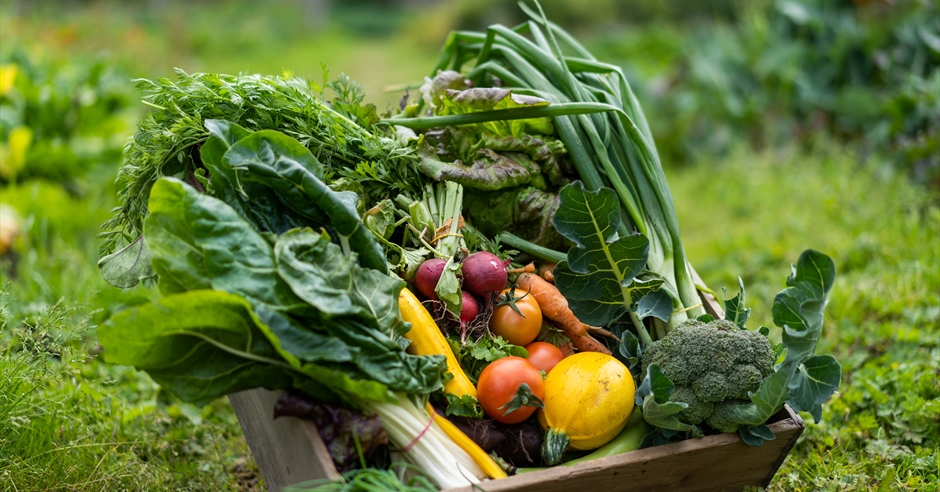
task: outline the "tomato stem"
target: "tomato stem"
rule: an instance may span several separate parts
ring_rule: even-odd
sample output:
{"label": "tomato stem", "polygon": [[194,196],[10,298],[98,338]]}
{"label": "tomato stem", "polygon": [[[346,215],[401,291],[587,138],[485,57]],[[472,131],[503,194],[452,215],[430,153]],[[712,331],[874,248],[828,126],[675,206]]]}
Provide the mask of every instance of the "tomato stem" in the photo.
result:
{"label": "tomato stem", "polygon": [[531,291],[528,291],[521,296],[516,297],[515,293],[516,285],[513,285],[508,292],[503,293],[499,297],[499,301],[495,306],[505,306],[507,305],[523,318],[527,318],[520,310],[516,304],[516,302],[523,299],[529,295]]}
{"label": "tomato stem", "polygon": [[541,399],[532,393],[530,386],[526,383],[521,383],[517,389],[516,395],[508,402],[497,409],[501,410],[506,409],[502,416],[506,416],[524,406],[536,407],[540,409],[545,407]]}

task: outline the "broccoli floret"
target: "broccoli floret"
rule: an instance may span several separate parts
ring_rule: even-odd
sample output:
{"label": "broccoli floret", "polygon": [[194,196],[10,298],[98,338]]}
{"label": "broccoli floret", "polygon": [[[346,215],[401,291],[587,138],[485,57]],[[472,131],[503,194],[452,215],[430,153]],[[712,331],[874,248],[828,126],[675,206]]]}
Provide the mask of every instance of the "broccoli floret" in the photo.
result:
{"label": "broccoli floret", "polygon": [[729,320],[716,320],[708,323],[697,321],[688,321],[670,331],[665,337],[651,344],[643,354],[643,372],[652,364],[657,364],[677,387],[669,400],[687,403],[688,407],[676,416],[680,421],[690,424],[706,423],[712,427],[723,432],[734,432],[738,426],[728,420],[728,413],[733,406],[748,403],[748,392],[756,391],[763,379],[773,373],[775,359],[772,347],[768,339],[758,332],[742,329]]}
{"label": "broccoli floret", "polygon": [[682,386],[676,388],[670,399],[674,401],[682,401],[689,405],[676,416],[680,421],[691,424],[699,424],[714,413],[714,403],[708,402],[704,402],[698,398],[690,387],[686,386]]}

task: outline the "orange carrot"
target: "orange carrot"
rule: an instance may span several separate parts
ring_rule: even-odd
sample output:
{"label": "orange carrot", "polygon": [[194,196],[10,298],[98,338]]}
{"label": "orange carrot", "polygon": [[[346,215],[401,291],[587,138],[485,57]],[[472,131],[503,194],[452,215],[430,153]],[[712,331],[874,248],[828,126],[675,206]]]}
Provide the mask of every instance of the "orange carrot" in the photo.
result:
{"label": "orange carrot", "polygon": [[556,265],[555,263],[547,262],[539,266],[537,271],[540,277],[541,277],[549,283],[554,284],[553,270]]}
{"label": "orange carrot", "polygon": [[610,353],[601,343],[591,337],[587,333],[590,327],[577,319],[568,306],[568,303],[557,288],[537,275],[530,273],[522,273],[518,278],[516,282],[518,290],[530,292],[539,305],[543,315],[548,318],[571,339],[575,347],[582,351],[592,351]]}
{"label": "orange carrot", "polygon": [[604,353],[611,356],[610,350],[600,342],[589,335],[585,334],[585,335],[571,337],[571,344],[580,352],[584,352],[588,351]]}

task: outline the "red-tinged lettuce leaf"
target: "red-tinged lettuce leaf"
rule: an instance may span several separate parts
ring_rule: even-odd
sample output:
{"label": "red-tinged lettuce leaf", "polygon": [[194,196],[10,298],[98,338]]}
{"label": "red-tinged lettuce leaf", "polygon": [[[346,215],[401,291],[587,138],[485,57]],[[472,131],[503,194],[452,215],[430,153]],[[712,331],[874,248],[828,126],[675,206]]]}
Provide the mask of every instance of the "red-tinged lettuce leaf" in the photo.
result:
{"label": "red-tinged lettuce leaf", "polygon": [[[512,93],[510,89],[496,88],[473,88],[464,90],[457,90],[447,89],[441,99],[441,108],[437,111],[437,115],[467,114],[467,113],[537,106],[548,106],[550,102],[542,98]],[[511,135],[518,137],[527,134],[534,134],[551,135],[554,131],[552,119],[546,117],[515,120],[497,120],[477,124],[486,131],[499,136]]]}
{"label": "red-tinged lettuce leaf", "polygon": [[[360,466],[359,450],[360,448],[364,457],[367,461],[379,447],[389,444],[388,437],[377,414],[369,416],[319,401],[305,394],[292,391],[285,391],[280,396],[275,405],[273,418],[291,416],[309,419],[315,424],[338,470],[343,473]],[[357,450],[356,439],[360,445]]]}

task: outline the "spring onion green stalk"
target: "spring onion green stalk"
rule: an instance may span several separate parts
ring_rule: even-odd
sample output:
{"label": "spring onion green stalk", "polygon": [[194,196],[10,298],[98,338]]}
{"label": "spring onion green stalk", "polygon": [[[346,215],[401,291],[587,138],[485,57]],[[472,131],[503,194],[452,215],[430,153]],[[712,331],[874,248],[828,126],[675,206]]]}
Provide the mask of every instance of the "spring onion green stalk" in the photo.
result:
{"label": "spring onion green stalk", "polygon": [[419,468],[438,486],[444,489],[475,484],[486,478],[486,474],[465,451],[456,445],[432,419],[422,405],[417,405],[406,395],[398,394],[398,403],[377,402],[368,400],[358,402],[365,411],[374,413],[379,416],[393,446],[400,450],[405,459]]}
{"label": "spring onion green stalk", "polygon": [[[432,75],[441,70],[461,71],[466,61],[475,60],[467,75],[477,88],[501,85],[518,93],[532,95],[548,100],[552,104],[537,111],[547,114],[555,107],[553,118],[556,130],[587,190],[612,189],[619,200],[623,220],[619,232],[622,237],[638,231],[649,239],[649,255],[647,269],[665,279],[674,308],[667,324],[655,318],[652,339],[659,339],[673,326],[704,313],[681,242],[675,209],[647,121],[639,104],[620,68],[599,62],[570,35],[527,7],[521,6],[532,20],[511,29],[500,25],[490,26],[485,33],[458,32],[451,35],[444,47]],[[558,39],[569,46],[575,56],[563,55]],[[511,116],[524,118],[535,113],[524,109]],[[504,111],[488,111],[491,120],[499,120]],[[634,318],[637,330],[645,334],[646,328]],[[472,116],[477,120],[487,118],[487,113],[477,113]],[[407,122],[396,118],[395,125],[410,126]],[[418,122],[420,127],[430,124],[426,119]]]}

